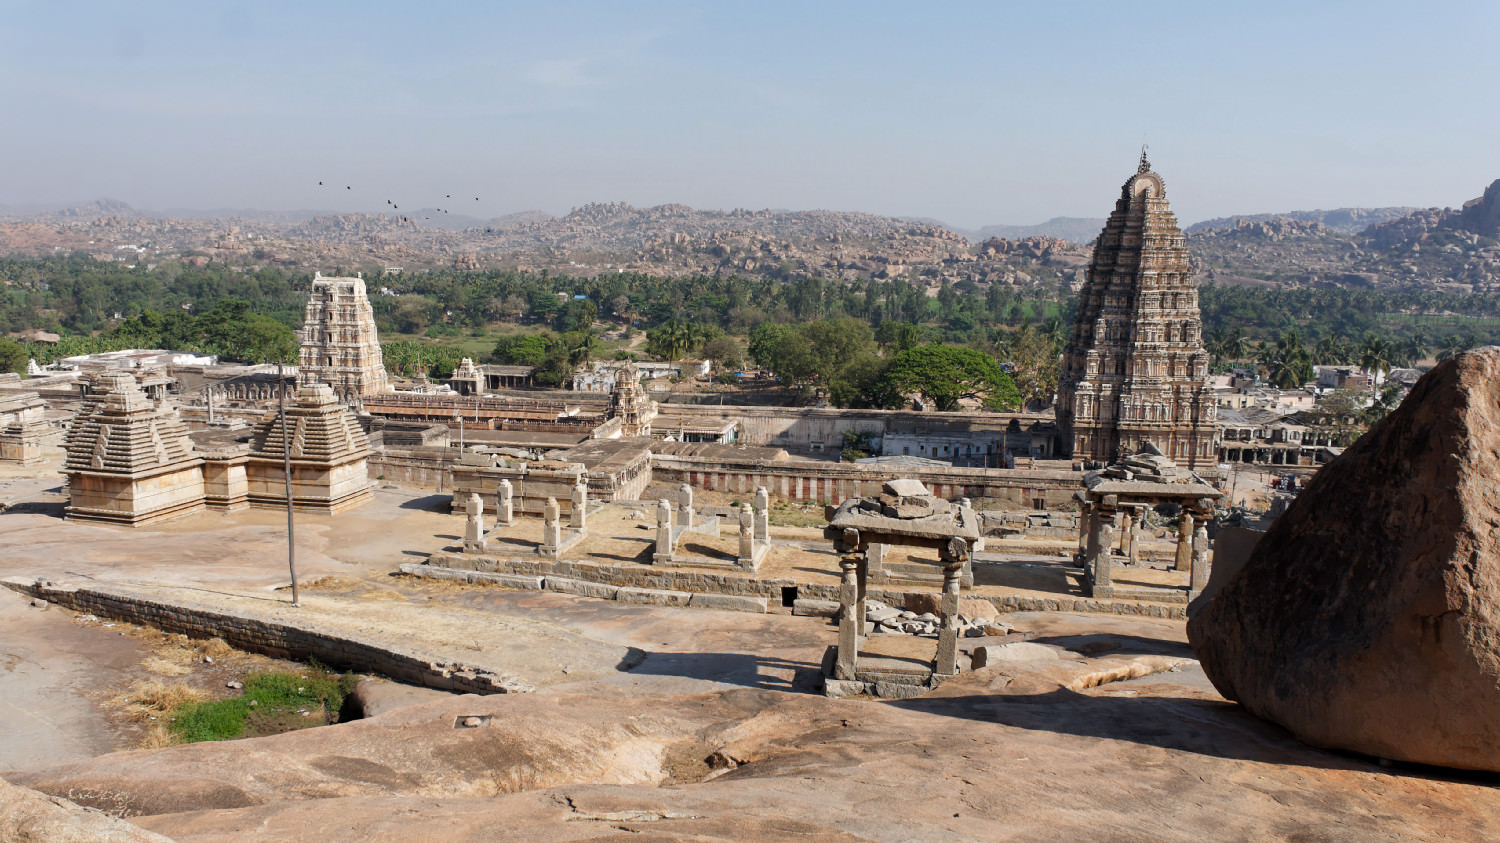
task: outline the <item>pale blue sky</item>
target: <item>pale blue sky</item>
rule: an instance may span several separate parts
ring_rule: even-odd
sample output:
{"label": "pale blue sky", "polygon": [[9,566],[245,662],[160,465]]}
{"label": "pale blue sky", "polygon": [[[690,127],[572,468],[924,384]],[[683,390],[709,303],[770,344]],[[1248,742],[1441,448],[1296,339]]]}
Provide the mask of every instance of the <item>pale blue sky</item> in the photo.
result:
{"label": "pale blue sky", "polygon": [[1106,214],[1145,141],[1184,223],[1219,215],[1347,206],[1460,204],[1500,175],[1500,3],[1282,2],[794,2],[321,3],[9,2],[0,23],[1,204],[68,202],[111,196],[141,207],[385,210],[387,197],[410,209],[439,203],[484,218],[533,208],[560,214],[584,202],[683,203],[702,208],[824,208],[931,217],[962,227]]}

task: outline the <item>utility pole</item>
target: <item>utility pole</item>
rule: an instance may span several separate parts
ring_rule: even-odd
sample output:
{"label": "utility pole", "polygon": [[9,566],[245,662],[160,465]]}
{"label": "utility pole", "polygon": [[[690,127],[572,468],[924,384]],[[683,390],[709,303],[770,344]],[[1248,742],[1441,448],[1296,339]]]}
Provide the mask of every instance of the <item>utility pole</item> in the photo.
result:
{"label": "utility pole", "polygon": [[287,556],[291,582],[293,607],[300,607],[298,584],[295,565],[294,548],[293,495],[292,491],[290,458],[291,442],[289,436],[286,409],[286,384],[283,364],[278,362],[279,401],[280,422],[284,453],[284,476],[287,522]]}

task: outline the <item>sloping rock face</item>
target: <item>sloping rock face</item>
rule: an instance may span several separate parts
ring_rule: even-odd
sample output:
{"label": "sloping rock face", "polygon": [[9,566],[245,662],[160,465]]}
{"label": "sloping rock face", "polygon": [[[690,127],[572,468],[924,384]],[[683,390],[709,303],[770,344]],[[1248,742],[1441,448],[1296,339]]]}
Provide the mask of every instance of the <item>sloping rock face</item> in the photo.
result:
{"label": "sloping rock face", "polygon": [[1500,347],[1472,351],[1439,365],[1419,382],[1403,404],[1315,477],[1309,487],[1263,537],[1239,574],[1214,595],[1189,608],[1188,636],[1204,670],[1219,691],[1261,717],[1279,723],[1306,742],[1393,759],[1469,769],[1500,770]]}

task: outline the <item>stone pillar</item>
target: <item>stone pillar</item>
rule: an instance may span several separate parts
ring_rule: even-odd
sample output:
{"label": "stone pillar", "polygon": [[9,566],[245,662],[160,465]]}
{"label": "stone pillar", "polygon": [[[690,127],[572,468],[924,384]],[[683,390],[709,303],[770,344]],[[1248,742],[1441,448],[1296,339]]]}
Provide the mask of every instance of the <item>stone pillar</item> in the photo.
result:
{"label": "stone pillar", "polygon": [[464,541],[464,552],[483,552],[486,548],[483,520],[483,500],[477,493],[470,493],[466,501],[466,513],[467,517]]}
{"label": "stone pillar", "polygon": [[587,507],[587,483],[581,479],[578,483],[573,486],[571,497],[570,527],[575,529],[582,530],[586,529]]}
{"label": "stone pillar", "polygon": [[1132,557],[1135,520],[1130,510],[1122,511],[1119,544],[1119,550],[1121,555],[1128,558]]}
{"label": "stone pillar", "polygon": [[1089,558],[1089,543],[1093,526],[1093,507],[1087,503],[1082,503],[1079,515],[1079,525],[1078,548],[1076,559],[1080,564],[1085,564]]}
{"label": "stone pillar", "polygon": [[555,498],[549,497],[545,503],[542,545],[542,555],[555,556],[558,552],[561,542],[560,508]]}
{"label": "stone pillar", "polygon": [[755,514],[754,539],[758,542],[769,543],[769,495],[765,486],[758,486],[755,492],[754,499]]}
{"label": "stone pillar", "polygon": [[837,657],[834,668],[834,678],[841,680],[854,680],[856,676],[860,630],[864,622],[864,617],[858,614],[858,583],[859,553],[856,546],[840,556],[841,580],[839,593],[841,606]]}
{"label": "stone pillar", "polygon": [[950,557],[945,560],[943,590],[939,606],[940,625],[939,638],[933,674],[947,676],[955,675],[958,671],[957,662],[959,628],[958,619],[960,576],[963,560],[968,554],[962,539],[954,538],[950,544],[950,553],[944,555]]}
{"label": "stone pillar", "polygon": [[677,522],[685,529],[691,529],[694,524],[695,513],[692,487],[685,483],[679,486]]}
{"label": "stone pillar", "polygon": [[1200,523],[1196,528],[1193,540],[1193,556],[1191,566],[1189,593],[1190,599],[1199,596],[1207,584],[1211,569],[1211,549],[1205,524]]}
{"label": "stone pillar", "polygon": [[985,550],[985,541],[977,514],[973,508],[970,498],[964,497],[959,500],[959,510],[961,522],[967,525],[973,525],[976,529],[980,529],[981,535],[973,544],[971,551],[978,552]]}
{"label": "stone pillar", "polygon": [[502,478],[498,483],[497,490],[498,505],[497,512],[497,526],[511,526],[514,522],[514,504],[513,487],[510,481]]}
{"label": "stone pillar", "polygon": [[738,564],[743,567],[750,568],[754,566],[754,514],[753,509],[749,503],[742,503],[739,509],[739,529]]}
{"label": "stone pillar", "polygon": [[871,543],[865,555],[867,567],[867,574],[874,582],[881,583],[886,581],[885,563],[888,550],[888,546],[882,543]]}
{"label": "stone pillar", "polygon": [[1179,522],[1179,532],[1175,557],[1175,571],[1190,571],[1192,558],[1194,529],[1194,517],[1192,512],[1185,508],[1181,512]]}
{"label": "stone pillar", "polygon": [[[1091,561],[1089,572],[1094,594],[1098,596],[1108,596],[1108,592],[1112,590],[1112,562],[1114,547],[1116,514],[1112,512],[1101,512],[1096,517],[1098,528],[1097,554]],[[1101,590],[1107,593],[1100,594]]]}
{"label": "stone pillar", "polygon": [[673,510],[670,502],[666,498],[658,499],[657,512],[657,525],[655,559],[656,563],[671,562],[674,549],[673,532]]}

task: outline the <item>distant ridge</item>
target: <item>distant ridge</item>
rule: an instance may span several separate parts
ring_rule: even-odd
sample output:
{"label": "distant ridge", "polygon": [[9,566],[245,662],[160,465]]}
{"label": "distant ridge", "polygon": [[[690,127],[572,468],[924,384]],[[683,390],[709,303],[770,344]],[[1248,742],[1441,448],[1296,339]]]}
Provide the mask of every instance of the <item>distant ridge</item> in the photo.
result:
{"label": "distant ridge", "polygon": [[1105,218],[1056,217],[1039,224],[1029,225],[992,225],[973,231],[962,232],[972,240],[981,241],[997,237],[1012,240],[1035,236],[1049,236],[1081,244],[1091,243],[1098,235],[1105,223]]}
{"label": "distant ridge", "polygon": [[1318,223],[1332,230],[1347,234],[1358,233],[1371,226],[1387,222],[1407,216],[1418,210],[1417,208],[1396,206],[1375,208],[1343,208],[1328,210],[1294,211],[1278,213],[1239,215],[1211,219],[1192,224],[1185,229],[1186,233],[1197,233],[1208,230],[1233,228],[1242,223],[1253,223],[1284,219]]}

